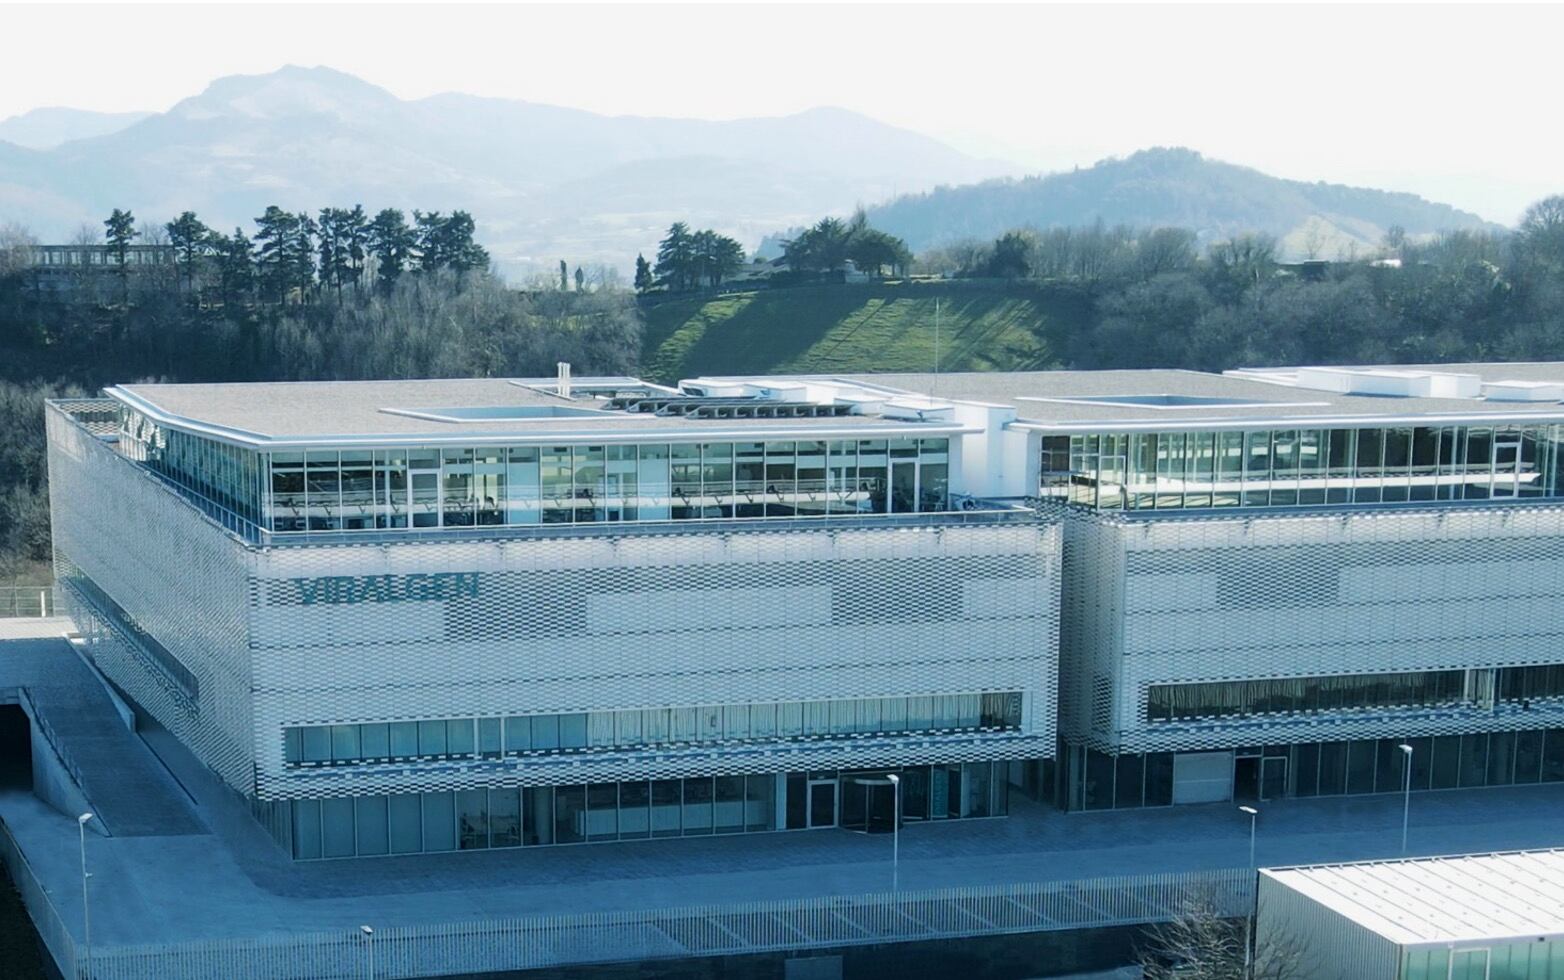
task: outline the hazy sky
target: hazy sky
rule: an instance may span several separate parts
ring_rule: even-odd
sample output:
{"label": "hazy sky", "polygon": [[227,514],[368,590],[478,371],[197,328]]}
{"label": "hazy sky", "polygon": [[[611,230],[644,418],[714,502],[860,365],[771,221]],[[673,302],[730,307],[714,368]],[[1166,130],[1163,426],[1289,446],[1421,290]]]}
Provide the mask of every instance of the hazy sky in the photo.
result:
{"label": "hazy sky", "polygon": [[269,71],[287,63],[331,65],[410,98],[451,90],[571,106],[607,113],[721,118],[781,114],[829,103],[936,136],[973,153],[1015,161],[1023,171],[1062,169],[1153,145],[1182,145],[1282,176],[1409,190],[1511,224],[1528,201],[1564,190],[1564,131],[1559,114],[1564,7],[1556,6],[1022,6],[795,5],[573,6],[78,6],[0,6],[0,118],[50,104],[102,110],[165,109],[220,75]]}

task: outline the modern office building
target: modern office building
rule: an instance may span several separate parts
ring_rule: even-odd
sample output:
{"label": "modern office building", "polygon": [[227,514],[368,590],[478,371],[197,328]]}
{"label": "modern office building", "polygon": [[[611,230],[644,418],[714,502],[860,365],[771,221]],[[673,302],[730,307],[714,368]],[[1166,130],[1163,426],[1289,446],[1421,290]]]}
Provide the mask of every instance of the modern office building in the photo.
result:
{"label": "modern office building", "polygon": [[622,378],[570,379],[115,387],[101,400],[53,403],[48,418],[57,577],[98,667],[241,794],[297,859],[828,827],[887,828],[896,798],[906,821],[1002,816],[1010,782],[1026,783],[1056,747],[1059,527],[1026,506],[993,500],[1026,496],[1027,477],[1002,450],[1017,437],[989,420],[1004,410],[942,402],[849,380],[693,382],[676,391]]}
{"label": "modern office building", "polygon": [[1071,810],[1453,787],[1564,780],[1564,663],[1554,611],[1564,594],[1564,363],[1403,368],[1303,368],[1211,373],[1156,371],[691,379],[671,389],[627,378],[222,385],[129,385],[49,410],[57,577],[103,672],[253,803],[276,837],[299,858],[832,826],[885,827],[897,791],[907,821],[1002,815],[1012,786]]}
{"label": "modern office building", "polygon": [[1425,368],[1238,371],[1220,377],[1182,372],[1074,374],[1031,382],[1022,427],[1040,434],[1041,494],[1062,504],[1066,528],[1061,703],[1066,806],[1087,809],[1223,800],[1385,792],[1480,786],[1564,779],[1564,670],[1556,611],[1564,590],[1564,460],[1560,454],[1564,364],[1493,364]]}
{"label": "modern office building", "polygon": [[1272,959],[1293,964],[1295,975],[1326,980],[1551,980],[1564,976],[1564,852],[1549,850],[1270,869],[1259,872],[1256,942]]}

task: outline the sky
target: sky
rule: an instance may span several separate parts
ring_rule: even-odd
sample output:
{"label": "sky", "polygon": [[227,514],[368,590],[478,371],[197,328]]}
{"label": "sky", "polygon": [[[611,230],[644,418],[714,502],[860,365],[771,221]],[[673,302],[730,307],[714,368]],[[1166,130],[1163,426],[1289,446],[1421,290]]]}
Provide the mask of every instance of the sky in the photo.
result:
{"label": "sky", "polygon": [[604,113],[721,119],[784,114],[822,105],[840,106],[931,135],[968,152],[1013,162],[1019,174],[1067,169],[1150,146],[1179,145],[1280,176],[1410,191],[1512,225],[1529,202],[1564,189],[1564,135],[1556,104],[1562,81],[1556,40],[1564,34],[1564,6],[1294,5],[765,5],[379,5],[77,5],[0,6],[0,119],[46,105],[107,111],[164,110],[223,75],[265,73],[286,64],[329,65],[411,99],[449,90],[574,107]]}

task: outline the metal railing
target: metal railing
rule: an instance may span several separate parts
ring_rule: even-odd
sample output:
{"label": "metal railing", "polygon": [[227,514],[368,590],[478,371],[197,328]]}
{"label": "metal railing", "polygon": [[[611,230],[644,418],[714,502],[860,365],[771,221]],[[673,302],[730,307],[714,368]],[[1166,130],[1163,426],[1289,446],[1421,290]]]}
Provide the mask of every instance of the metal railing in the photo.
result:
{"label": "metal railing", "polygon": [[52,586],[46,585],[32,586],[0,586],[0,618],[43,618],[55,615],[55,604]]}
{"label": "metal railing", "polygon": [[112,980],[203,980],[215,976],[241,976],[258,980],[351,980],[371,975],[380,978],[412,978],[513,971],[566,965],[733,955],[1163,922],[1195,902],[1214,906],[1223,916],[1240,917],[1252,907],[1255,875],[1249,868],[1213,871],[933,890],[627,912],[610,912],[373,929],[368,935],[356,925],[328,931],[182,943],[95,947],[89,968],[78,974],[69,973],[70,939],[51,907],[50,949],[65,950],[62,975]]}
{"label": "metal railing", "polygon": [[69,978],[78,977],[76,944],[64,920],[6,825],[0,820],[0,861],[5,867],[12,882],[19,893],[46,948],[52,955],[62,977]]}

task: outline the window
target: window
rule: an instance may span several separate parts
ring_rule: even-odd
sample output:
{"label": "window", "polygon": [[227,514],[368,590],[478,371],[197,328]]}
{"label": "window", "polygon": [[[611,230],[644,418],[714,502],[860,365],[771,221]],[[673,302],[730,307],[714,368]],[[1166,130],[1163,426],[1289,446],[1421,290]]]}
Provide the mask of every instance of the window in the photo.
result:
{"label": "window", "polygon": [[928,731],[1016,730],[1020,728],[1023,704],[1021,692],[949,695],[643,709],[499,718],[464,718],[348,725],[287,727],[283,732],[283,762],[288,768],[389,762],[491,759],[533,753],[634,750],[639,748],[775,739],[832,738]]}
{"label": "window", "polygon": [[1465,703],[1465,670],[1380,674],[1344,675],[1150,686],[1147,697],[1147,717],[1150,722],[1186,721],[1351,709],[1390,709],[1447,706]]}

